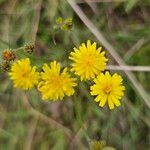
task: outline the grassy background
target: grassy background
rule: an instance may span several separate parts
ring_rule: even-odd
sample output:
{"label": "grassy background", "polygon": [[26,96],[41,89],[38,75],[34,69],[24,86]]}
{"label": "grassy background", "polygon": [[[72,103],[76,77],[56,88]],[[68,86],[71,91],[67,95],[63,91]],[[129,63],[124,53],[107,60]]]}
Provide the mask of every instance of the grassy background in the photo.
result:
{"label": "grassy background", "polygon": [[[127,89],[125,96],[122,100],[122,106],[112,111],[107,108],[99,108],[98,105],[89,94],[89,83],[80,83],[76,90],[76,94],[70,98],[66,97],[63,101],[53,102],[43,102],[39,93],[34,89],[28,92],[26,92],[13,88],[12,82],[8,78],[7,73],[0,73],[0,150],[53,150],[58,150],[77,149],[81,150],[88,149],[92,140],[105,140],[108,146],[113,147],[118,150],[149,150],[149,128],[150,124],[149,115],[149,109],[143,100],[135,90],[130,81],[126,76],[123,71],[120,71],[124,79],[124,83]],[[0,0],[0,56],[2,56],[3,50],[8,48],[15,49],[23,45],[28,42],[36,40],[36,50],[35,54],[30,56],[33,64],[36,64],[40,68],[44,62],[48,62],[54,59],[66,65],[69,65],[68,56],[74,47],[80,45],[80,43],[85,42],[89,39],[96,42],[97,40],[77,16],[66,0]],[[87,4],[78,0],[79,5],[86,14],[98,29],[102,30],[106,38],[115,48],[117,52],[128,65],[150,65],[150,26],[149,22],[150,12],[149,14],[150,4],[148,0],[139,0],[114,1],[110,2],[106,1]],[[72,17],[75,22],[71,31],[54,30],[53,26],[58,16],[63,18]],[[142,85],[146,92],[150,92],[150,74],[145,72],[134,72],[134,74]],[[109,64],[116,64],[114,59],[107,53],[109,60]],[[24,51],[18,51],[18,58],[25,57]],[[2,57],[0,60],[2,62]]]}

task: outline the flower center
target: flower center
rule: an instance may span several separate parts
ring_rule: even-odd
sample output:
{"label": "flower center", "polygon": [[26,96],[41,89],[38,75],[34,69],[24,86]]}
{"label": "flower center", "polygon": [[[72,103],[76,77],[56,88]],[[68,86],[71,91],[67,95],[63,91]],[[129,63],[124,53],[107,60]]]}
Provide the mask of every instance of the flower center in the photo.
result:
{"label": "flower center", "polygon": [[56,89],[60,88],[61,86],[61,81],[60,77],[54,77],[52,81],[52,83]]}
{"label": "flower center", "polygon": [[112,86],[110,85],[106,85],[108,86],[104,87],[104,91],[106,94],[110,94],[111,90],[112,90]]}
{"label": "flower center", "polygon": [[88,57],[85,62],[86,64],[86,66],[91,67],[93,65],[93,61],[91,57]]}
{"label": "flower center", "polygon": [[22,71],[21,77],[26,77],[28,74],[28,72],[24,71],[23,73]]}

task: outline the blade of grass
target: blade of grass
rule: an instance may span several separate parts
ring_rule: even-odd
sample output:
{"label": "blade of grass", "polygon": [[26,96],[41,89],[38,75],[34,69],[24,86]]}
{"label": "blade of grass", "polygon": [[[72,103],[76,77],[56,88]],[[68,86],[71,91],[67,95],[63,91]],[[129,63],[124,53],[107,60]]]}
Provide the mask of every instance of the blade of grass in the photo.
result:
{"label": "blade of grass", "polygon": [[114,70],[127,71],[131,71],[144,72],[150,72],[150,67],[148,66],[120,66],[112,65],[108,65],[107,64],[106,69],[110,70]]}
{"label": "blade of grass", "polygon": [[39,116],[37,115],[33,120],[31,123],[31,126],[28,131],[28,136],[27,134],[26,140],[24,146],[24,150],[31,150],[32,148],[31,149],[33,138],[34,138],[34,134],[36,130],[36,127],[38,122]]}
{"label": "blade of grass", "polygon": [[32,106],[29,102],[28,98],[26,94],[27,93],[22,93],[22,98],[24,102],[26,108],[28,108],[31,113],[31,115],[32,113],[34,117],[39,117],[40,120],[46,123],[51,125],[51,126],[55,128],[62,129],[66,135],[69,139],[72,139],[72,135],[73,135],[72,131],[58,122],[51,118],[45,115],[38,111],[34,108]]}
{"label": "blade of grass", "polygon": [[42,4],[42,0],[40,0],[38,5],[36,9],[35,10],[35,17],[33,21],[33,26],[32,30],[33,28],[32,37],[32,41],[35,42],[36,41],[36,37],[38,29],[40,19],[41,11]]}
{"label": "blade of grass", "polygon": [[124,60],[128,60],[132,57],[134,53],[140,49],[146,41],[143,37],[142,39],[138,40],[131,48],[132,49],[127,50],[129,51],[124,55]]}
{"label": "blade of grass", "polygon": [[114,2],[123,2],[127,0],[79,0],[76,2],[80,4],[81,3],[88,3],[86,2],[91,3],[95,3],[106,2],[104,3],[109,2],[111,2],[109,3]]}

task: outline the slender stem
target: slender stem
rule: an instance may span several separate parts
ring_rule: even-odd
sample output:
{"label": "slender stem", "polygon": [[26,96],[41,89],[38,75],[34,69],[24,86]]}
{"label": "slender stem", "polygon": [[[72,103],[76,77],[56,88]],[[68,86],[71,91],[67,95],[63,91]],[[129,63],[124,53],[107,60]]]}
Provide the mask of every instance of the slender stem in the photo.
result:
{"label": "slender stem", "polygon": [[16,51],[21,50],[25,48],[23,47],[20,47],[12,50]]}

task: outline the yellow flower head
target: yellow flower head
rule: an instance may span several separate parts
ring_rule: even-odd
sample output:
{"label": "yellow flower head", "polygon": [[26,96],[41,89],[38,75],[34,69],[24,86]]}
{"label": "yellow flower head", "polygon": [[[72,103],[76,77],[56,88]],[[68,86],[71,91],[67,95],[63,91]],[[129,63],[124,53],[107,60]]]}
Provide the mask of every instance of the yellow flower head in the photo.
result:
{"label": "yellow flower head", "polygon": [[99,102],[99,106],[103,107],[106,103],[108,100],[108,105],[110,109],[114,109],[115,106],[120,106],[120,100],[121,98],[124,94],[125,87],[122,85],[122,81],[123,81],[122,77],[116,73],[115,74],[111,76],[109,72],[107,71],[105,74],[101,73],[101,74],[97,76],[98,77],[94,79],[95,84],[92,86],[91,87],[91,95],[96,95],[97,97],[95,99],[96,102]]}
{"label": "yellow flower head", "polygon": [[100,71],[104,70],[104,69],[106,65],[107,60],[104,55],[105,55],[105,51],[101,52],[101,46],[100,48],[96,48],[96,43],[91,44],[90,40],[87,41],[87,46],[84,42],[79,48],[80,49],[74,48],[74,52],[71,52],[70,55],[69,59],[73,60],[75,62],[73,62],[71,71],[74,71],[76,75],[80,76],[81,77],[81,81],[84,80],[90,80],[92,78],[96,78],[94,77],[100,73]]}
{"label": "yellow flower head", "polygon": [[69,96],[74,94],[74,88],[72,87],[76,86],[75,80],[76,80],[75,78],[71,78],[68,72],[66,67],[61,73],[60,70],[60,64],[55,61],[54,61],[50,63],[50,67],[46,64],[44,64],[43,68],[43,72],[41,73],[41,77],[42,81],[39,83],[38,88],[39,90],[42,94],[42,99],[45,100],[49,99],[51,100],[55,100],[59,99],[62,100],[65,95]]}
{"label": "yellow flower head", "polygon": [[90,149],[93,150],[101,150],[105,147],[106,143],[106,141],[100,140],[102,141],[98,141],[94,140],[90,142]]}
{"label": "yellow flower head", "polygon": [[34,85],[37,85],[38,84],[39,74],[40,73],[36,72],[36,67],[31,67],[30,63],[30,59],[28,58],[23,59],[19,60],[12,65],[9,73],[10,79],[13,80],[14,84],[14,87],[20,88],[26,90],[30,89],[34,87]]}

